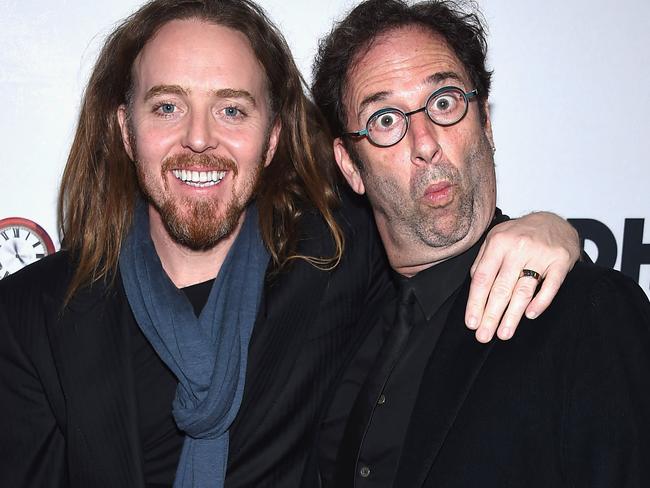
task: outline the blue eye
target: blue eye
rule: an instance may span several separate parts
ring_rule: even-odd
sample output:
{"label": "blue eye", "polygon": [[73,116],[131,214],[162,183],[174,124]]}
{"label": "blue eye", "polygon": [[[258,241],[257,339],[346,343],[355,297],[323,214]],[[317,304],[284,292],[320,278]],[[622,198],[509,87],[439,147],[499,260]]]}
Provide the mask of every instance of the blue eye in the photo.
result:
{"label": "blue eye", "polygon": [[165,103],[160,106],[161,111],[165,114],[171,114],[175,111],[175,107],[173,104],[169,103]]}
{"label": "blue eye", "polygon": [[225,115],[229,117],[237,117],[239,114],[240,116],[240,110],[235,107],[228,107],[224,109],[224,111]]}

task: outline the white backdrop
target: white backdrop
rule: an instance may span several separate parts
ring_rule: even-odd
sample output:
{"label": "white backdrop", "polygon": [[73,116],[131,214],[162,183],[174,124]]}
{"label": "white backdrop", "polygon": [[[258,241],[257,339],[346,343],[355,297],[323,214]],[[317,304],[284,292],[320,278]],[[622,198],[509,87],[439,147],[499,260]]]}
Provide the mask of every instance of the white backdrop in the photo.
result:
{"label": "white backdrop", "polygon": [[[510,216],[546,208],[571,219],[591,219],[576,223],[587,238],[585,248],[594,259],[639,276],[640,285],[650,295],[650,171],[647,147],[650,137],[650,92],[650,3],[645,0],[549,0],[545,2],[484,0],[479,1],[490,27],[490,64],[495,70],[492,100],[492,117],[497,149],[496,157],[499,186],[499,204]],[[4,94],[0,120],[2,151],[0,158],[0,218],[17,216],[31,219],[44,227],[59,248],[55,214],[57,187],[75,127],[81,94],[100,46],[117,21],[135,9],[140,2],[132,0],[106,2],[22,0],[2,0],[0,8],[0,91]],[[284,32],[307,79],[318,38],[355,2],[348,0],[263,0],[259,1]]]}

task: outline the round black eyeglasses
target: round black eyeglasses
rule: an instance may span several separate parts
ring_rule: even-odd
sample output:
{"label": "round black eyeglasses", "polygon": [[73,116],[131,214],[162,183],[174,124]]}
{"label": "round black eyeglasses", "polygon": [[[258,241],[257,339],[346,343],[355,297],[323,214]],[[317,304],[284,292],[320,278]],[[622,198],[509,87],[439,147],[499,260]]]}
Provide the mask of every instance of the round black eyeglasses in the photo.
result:
{"label": "round black eyeglasses", "polygon": [[405,112],[399,109],[389,107],[381,109],[372,114],[366,124],[366,128],[358,131],[345,133],[342,135],[353,137],[367,137],[375,145],[381,147],[390,147],[400,142],[408,131],[411,115],[424,111],[432,122],[441,126],[451,126],[463,119],[467,112],[469,101],[476,98],[478,94],[477,88],[467,93],[459,87],[451,86],[445,86],[432,93],[423,107],[409,112]]}

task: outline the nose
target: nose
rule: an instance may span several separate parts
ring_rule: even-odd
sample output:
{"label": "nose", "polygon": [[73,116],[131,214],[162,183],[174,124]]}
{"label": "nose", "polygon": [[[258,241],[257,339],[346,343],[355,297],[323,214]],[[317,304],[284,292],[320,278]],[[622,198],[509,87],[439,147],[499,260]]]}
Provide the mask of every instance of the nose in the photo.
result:
{"label": "nose", "polygon": [[208,150],[217,148],[218,142],[216,128],[216,123],[209,112],[198,111],[194,111],[187,116],[185,131],[182,142],[183,147],[187,148],[197,153],[202,153]]}
{"label": "nose", "polygon": [[411,144],[411,161],[415,164],[426,164],[434,162],[441,157],[441,149],[438,139],[438,132],[441,128],[432,122],[424,111],[410,115],[409,132],[408,136]]}

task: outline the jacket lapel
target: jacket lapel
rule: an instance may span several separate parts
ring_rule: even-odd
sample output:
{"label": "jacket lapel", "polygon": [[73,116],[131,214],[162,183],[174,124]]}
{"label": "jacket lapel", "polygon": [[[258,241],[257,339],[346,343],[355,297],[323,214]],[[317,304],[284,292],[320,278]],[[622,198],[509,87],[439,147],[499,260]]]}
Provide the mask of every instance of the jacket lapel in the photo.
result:
{"label": "jacket lapel", "polygon": [[[329,280],[330,274],[301,259],[296,259],[284,270],[273,276],[268,272],[261,302],[249,347],[246,382],[241,406],[237,417],[231,428],[231,452],[237,452],[245,443],[271,410],[289,377],[300,352],[300,346],[304,341],[309,330],[309,325],[315,321],[321,300]],[[333,250],[330,237],[324,234],[323,225],[312,216],[303,227],[304,236],[298,249],[299,254],[310,256],[332,256]]]}
{"label": "jacket lapel", "polygon": [[441,336],[424,373],[409,425],[394,486],[420,487],[424,482],[441,448],[450,429],[494,343],[482,344],[476,341],[473,332],[464,326],[464,314],[469,288],[468,278],[457,294]]}
{"label": "jacket lapel", "polygon": [[107,288],[102,282],[81,290],[72,299],[65,311],[61,313],[61,297],[46,297],[46,306],[52,319],[47,329],[66,402],[67,417],[66,421],[67,457],[76,460],[69,465],[71,485],[88,486],[120,486],[143,487],[142,459],[137,425],[132,362],[127,324],[133,320],[126,298],[120,293],[121,287],[118,275],[115,287]]}

